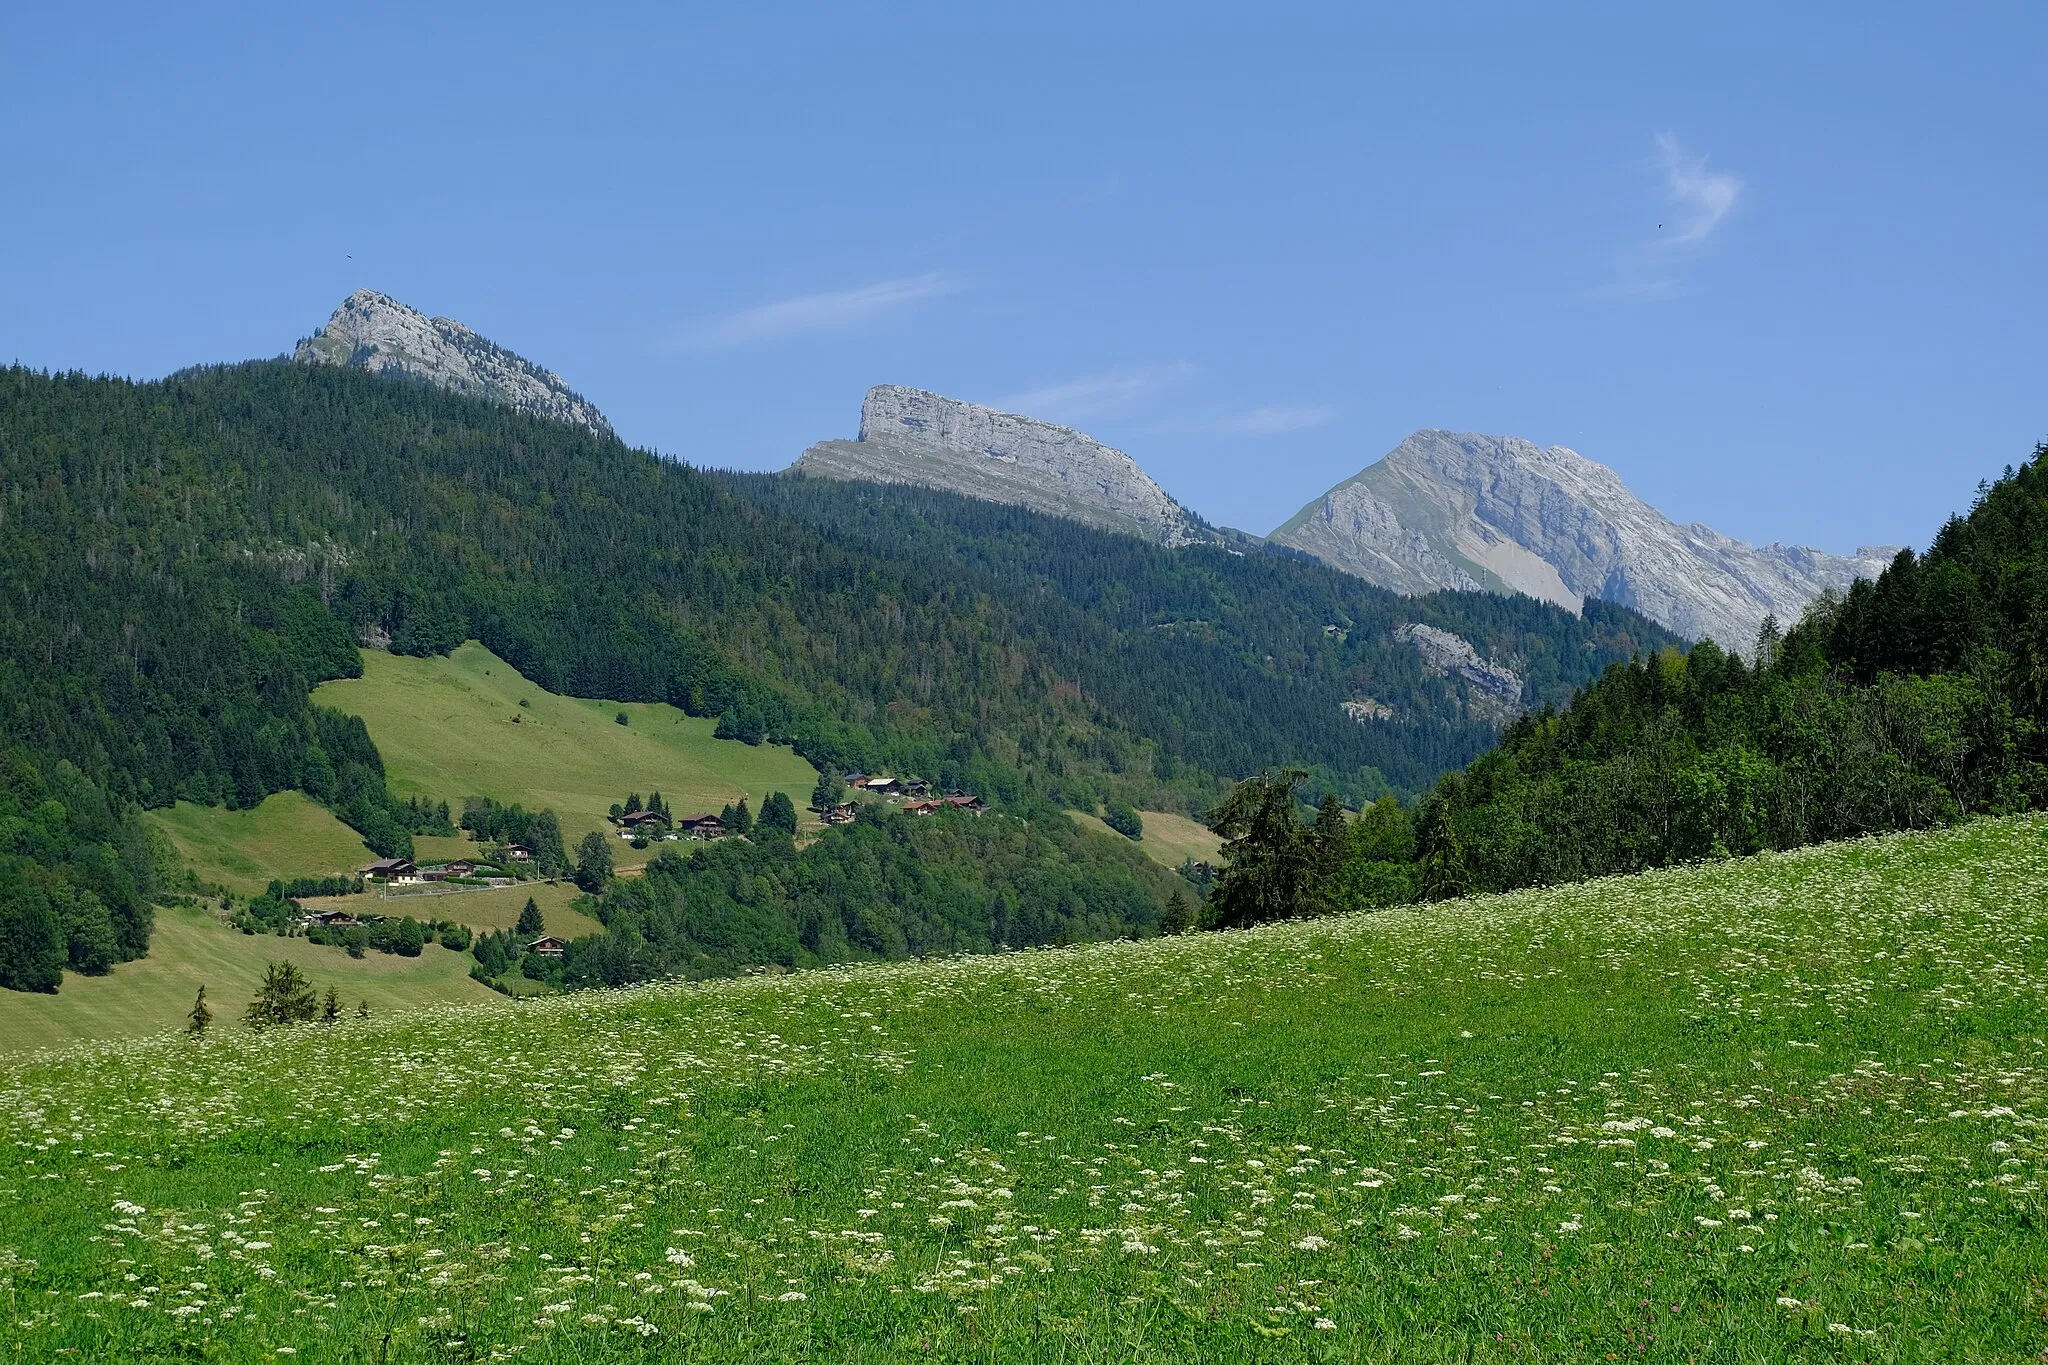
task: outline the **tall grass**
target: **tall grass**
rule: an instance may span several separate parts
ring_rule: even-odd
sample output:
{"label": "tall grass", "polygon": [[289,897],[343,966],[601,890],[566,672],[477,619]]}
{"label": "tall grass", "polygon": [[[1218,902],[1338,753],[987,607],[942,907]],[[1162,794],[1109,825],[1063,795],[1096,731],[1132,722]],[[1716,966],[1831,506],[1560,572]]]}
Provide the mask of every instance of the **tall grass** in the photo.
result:
{"label": "tall grass", "polygon": [[2044,991],[2048,991],[2048,826],[2017,819],[1538,892],[1255,931],[440,1010],[255,1037],[237,1031],[75,1052],[0,1071],[0,1287],[16,1356],[249,1360],[953,1359],[958,1360],[2031,1360],[2046,1348]]}

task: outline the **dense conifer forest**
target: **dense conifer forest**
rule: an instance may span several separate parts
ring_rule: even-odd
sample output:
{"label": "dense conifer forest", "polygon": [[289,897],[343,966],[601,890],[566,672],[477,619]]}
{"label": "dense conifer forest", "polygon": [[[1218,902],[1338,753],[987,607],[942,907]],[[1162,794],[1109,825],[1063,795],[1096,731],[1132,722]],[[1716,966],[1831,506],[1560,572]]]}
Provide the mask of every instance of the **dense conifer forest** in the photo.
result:
{"label": "dense conifer forest", "polygon": [[[388,798],[380,758],[359,720],[310,704],[314,684],[360,672],[359,643],[430,655],[475,636],[551,691],[673,703],[743,740],[788,742],[826,771],[895,766],[1011,804],[1117,802],[1201,810],[1235,777],[1286,760],[1357,800],[1390,788],[1413,793],[1490,743],[1499,717],[1455,678],[1434,677],[1389,630],[1411,619],[1454,629],[1529,679],[1531,700],[1560,700],[1611,662],[1670,640],[1642,617],[1596,604],[1583,618],[1534,602],[1458,594],[1408,602],[1298,558],[1205,547],[1173,552],[1042,516],[933,493],[701,472],[587,433],[428,388],[342,369],[263,362],[195,370],[150,383],[10,369],[0,374],[0,716],[23,803],[55,782],[95,812],[0,825],[6,905],[7,924],[41,945],[26,980],[50,981],[56,936],[99,944],[98,912],[64,899],[104,850],[147,848],[127,812],[180,799],[241,808],[293,787],[324,801],[382,854],[408,853],[412,834],[442,831],[440,814]],[[92,894],[113,918],[116,958],[147,946],[147,921],[121,921],[123,897],[101,878]],[[1338,703],[1365,694],[1393,709],[1387,721],[1354,722]],[[88,971],[106,952],[66,946],[69,961]]]}
{"label": "dense conifer forest", "polygon": [[1495,750],[1440,788],[1473,885],[1490,889],[1575,879],[1701,857],[1741,854],[2038,806],[2048,793],[2048,486],[2043,449],[1983,490],[1973,510],[1946,523],[1924,557],[1903,550],[1876,582],[1858,581],[1846,595],[1821,599],[1783,635],[1768,626],[1748,663],[1705,642],[1685,654],[1670,649],[1621,665],[1563,710],[1542,709],[1514,723]]}
{"label": "dense conifer forest", "polygon": [[726,975],[747,964],[785,967],[946,955],[1154,934],[1176,894],[1187,894],[1175,875],[1130,846],[1084,835],[1057,809],[1040,808],[1032,815],[942,813],[921,818],[867,803],[854,825],[834,830],[800,850],[785,834],[758,830],[751,841],[722,841],[686,854],[664,850],[639,878],[617,881],[593,908],[607,932],[574,942],[563,960],[528,959],[536,975],[570,986],[619,985],[663,977]]}
{"label": "dense conifer forest", "polygon": [[1619,664],[1563,708],[1544,706],[1514,721],[1492,751],[1442,781],[1413,814],[1383,805],[1349,821],[1327,806],[1312,823],[1302,809],[1296,773],[1248,781],[1219,812],[1228,864],[1210,904],[1209,923],[1229,924],[1563,882],[2041,807],[2048,792],[2048,446],[1986,487],[1968,515],[1950,519],[1923,557],[1903,550],[1879,578],[1817,601],[1786,631],[1768,622],[1748,659],[1703,641],[1688,652],[1669,647]]}
{"label": "dense conifer forest", "polygon": [[[700,471],[589,434],[418,386],[341,370],[255,362],[142,383],[13,369],[0,376],[0,706],[7,752],[0,802],[0,985],[39,990],[146,952],[161,865],[134,812],[177,799],[245,807],[280,789],[303,789],[392,855],[448,816],[387,795],[381,759],[360,720],[310,703],[314,684],[360,673],[359,643],[430,655],[474,636],[548,688],[577,695],[672,702],[743,742],[789,742],[825,771],[893,766],[981,792],[1025,819],[917,822],[870,813],[801,852],[781,838],[674,856],[602,899],[606,931],[554,968],[568,985],[1098,937],[1199,921],[1143,859],[1109,860],[1058,817],[1058,806],[1208,810],[1237,778],[1297,768],[1239,790],[1214,817],[1230,843],[1206,922],[1232,923],[1595,876],[2038,805],[2047,794],[2048,484],[2038,450],[1933,542],[1737,658],[1706,642],[1687,650],[1633,612],[1593,602],[1581,618],[1529,600],[1470,594],[1402,599],[1295,556],[1214,544],[1171,550],[1042,515],[921,489]],[[1411,620],[1452,630],[1525,677],[1528,712],[1498,733],[1498,712],[1392,635]],[[1368,696],[1392,715],[1360,723],[1339,704]]]}

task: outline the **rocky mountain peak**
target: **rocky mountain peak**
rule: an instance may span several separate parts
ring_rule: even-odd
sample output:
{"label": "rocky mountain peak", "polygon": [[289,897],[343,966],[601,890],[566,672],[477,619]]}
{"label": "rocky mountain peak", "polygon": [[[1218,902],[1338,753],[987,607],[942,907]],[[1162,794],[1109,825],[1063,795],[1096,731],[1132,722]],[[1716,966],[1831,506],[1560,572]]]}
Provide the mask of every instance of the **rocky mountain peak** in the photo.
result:
{"label": "rocky mountain peak", "polygon": [[1896,551],[1867,546],[1848,556],[1781,544],[1750,546],[1698,524],[1680,527],[1634,495],[1614,471],[1563,446],[1542,447],[1516,437],[1428,430],[1413,433],[1386,457],[1318,498],[1272,534],[1273,539],[1394,590],[1417,594],[1452,588],[1520,592],[1578,610],[1589,597],[1626,604],[1687,638],[1712,638],[1728,649],[1747,651],[1767,614],[1789,623],[1824,591],[1845,589],[1856,577],[1875,577]]}
{"label": "rocky mountain peak", "polygon": [[892,384],[870,388],[864,400],[857,439],[819,442],[801,456],[793,468],[809,475],[874,482],[914,484],[1022,506],[1175,546],[1198,538],[1201,525],[1126,454],[1068,427]]}
{"label": "rocky mountain peak", "polygon": [[609,421],[590,403],[572,390],[559,376],[486,339],[454,319],[428,316],[380,292],[362,288],[347,297],[317,334],[298,343],[293,359],[303,363],[346,365],[372,372],[397,374],[455,392],[473,395],[537,416],[580,426],[602,435],[613,435]]}

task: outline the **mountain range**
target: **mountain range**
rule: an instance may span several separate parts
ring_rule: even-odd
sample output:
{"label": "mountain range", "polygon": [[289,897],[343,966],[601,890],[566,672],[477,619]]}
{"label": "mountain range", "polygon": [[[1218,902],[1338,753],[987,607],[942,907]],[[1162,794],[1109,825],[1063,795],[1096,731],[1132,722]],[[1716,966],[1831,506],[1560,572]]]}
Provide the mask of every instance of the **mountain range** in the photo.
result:
{"label": "mountain range", "polygon": [[[1711,638],[1736,652],[1751,649],[1766,618],[1789,624],[1816,598],[1878,574],[1897,552],[1895,547],[1862,547],[1850,556],[1783,544],[1749,545],[1698,523],[1679,525],[1633,494],[1614,471],[1563,446],[1542,447],[1517,437],[1423,429],[1383,458],[1318,497],[1265,538],[1211,527],[1153,480],[1132,456],[1066,426],[898,385],[877,385],[865,394],[856,438],[823,440],[806,449],[790,468],[799,475],[847,481],[919,486],[1031,509],[1172,547],[1207,541],[1242,547],[1265,543],[1302,553],[1391,591],[1415,596],[1445,590],[1520,593],[1578,612],[1593,598],[1626,605],[1685,639]],[[448,318],[432,318],[372,290],[351,294],[317,335],[299,344],[295,359],[398,374],[609,435],[607,419],[550,371],[503,349]]]}

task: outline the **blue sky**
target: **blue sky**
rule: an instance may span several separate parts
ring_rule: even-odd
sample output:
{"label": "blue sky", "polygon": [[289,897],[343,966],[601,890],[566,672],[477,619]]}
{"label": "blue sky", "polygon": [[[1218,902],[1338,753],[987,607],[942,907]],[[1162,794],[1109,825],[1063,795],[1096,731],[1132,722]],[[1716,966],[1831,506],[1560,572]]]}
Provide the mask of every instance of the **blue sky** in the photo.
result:
{"label": "blue sky", "polygon": [[909,5],[867,8],[764,3],[718,6],[8,7],[0,31],[0,360],[137,375],[284,351],[360,285],[456,319],[556,370],[605,410],[627,439],[701,464],[778,469],[815,439],[852,435],[866,386],[900,382],[1066,421],[1128,450],[1180,499],[1215,521],[1262,532],[1423,425],[1521,435],[1600,459],[1670,515],[1754,540],[1921,544],[1977,484],[2048,436],[2048,122],[2037,93],[2048,15],[2042,6],[1503,6]]}

